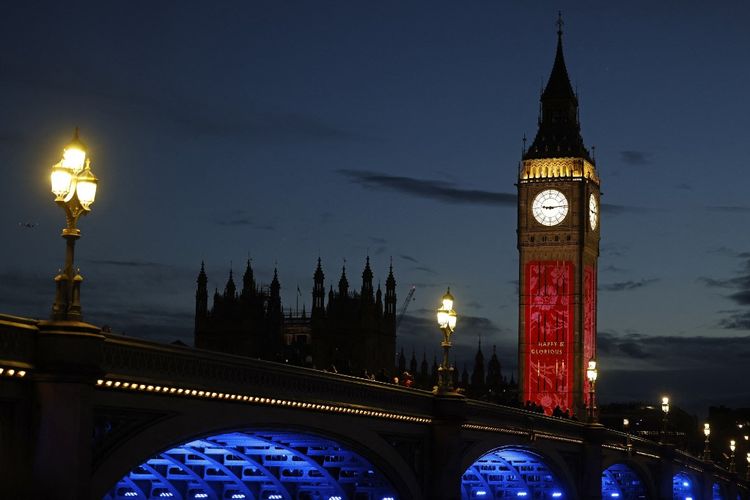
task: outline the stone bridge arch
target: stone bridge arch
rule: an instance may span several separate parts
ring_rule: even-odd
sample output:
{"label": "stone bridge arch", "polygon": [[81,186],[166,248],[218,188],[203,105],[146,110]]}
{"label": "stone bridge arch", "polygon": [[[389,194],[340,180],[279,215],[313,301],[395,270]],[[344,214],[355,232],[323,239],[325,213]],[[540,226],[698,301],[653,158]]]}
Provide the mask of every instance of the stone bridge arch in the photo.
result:
{"label": "stone bridge arch", "polygon": [[637,458],[633,455],[620,453],[613,454],[605,453],[602,464],[602,474],[614,466],[621,465],[625,466],[633,472],[641,482],[645,490],[646,498],[658,498],[658,482],[653,473],[653,469],[647,461]]}
{"label": "stone bridge arch", "polygon": [[515,451],[527,454],[536,459],[548,469],[564,493],[563,499],[571,499],[580,497],[574,477],[575,473],[566,462],[564,457],[566,444],[544,441],[530,441],[526,438],[515,436],[509,436],[495,435],[492,439],[476,442],[467,449],[462,458],[461,465],[462,474],[464,473],[481,459],[490,455],[507,451]]}
{"label": "stone bridge arch", "polygon": [[[262,412],[252,411],[252,408],[240,408],[235,405],[214,403],[210,405],[197,404],[191,411],[162,417],[143,427],[112,447],[95,465],[91,486],[92,498],[101,498],[122,478],[131,470],[157,454],[194,440],[233,431],[254,430],[295,432],[332,441],[365,459],[395,488],[398,498],[421,499],[422,494],[419,480],[411,467],[383,435],[389,432],[387,423],[379,427],[377,422],[366,423],[356,417],[332,415],[302,414],[290,410],[265,408]],[[211,422],[208,426],[203,422]]]}

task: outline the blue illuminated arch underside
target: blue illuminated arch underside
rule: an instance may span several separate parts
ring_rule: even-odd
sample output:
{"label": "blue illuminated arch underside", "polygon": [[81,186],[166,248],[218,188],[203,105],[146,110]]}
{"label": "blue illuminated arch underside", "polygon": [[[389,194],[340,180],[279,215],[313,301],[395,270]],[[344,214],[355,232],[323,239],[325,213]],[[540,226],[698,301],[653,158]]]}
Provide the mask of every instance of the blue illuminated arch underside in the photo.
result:
{"label": "blue illuminated arch underside", "polygon": [[674,500],[698,500],[698,498],[695,494],[692,478],[685,472],[679,472],[673,476],[673,496]]}
{"label": "blue illuminated arch underside", "polygon": [[552,473],[549,468],[538,456],[520,449],[500,449],[489,453],[481,457],[465,471],[462,477],[462,499],[500,499],[504,498],[529,499],[550,499],[567,498],[562,486]]}
{"label": "blue illuminated arch underside", "polygon": [[315,436],[289,432],[255,431],[244,431],[221,434],[191,441],[156,455],[132,470],[118,482],[104,498],[108,500],[131,499],[195,499],[280,500],[307,499],[342,500],[347,498],[367,500],[397,500],[395,489],[367,460],[331,440]]}
{"label": "blue illuminated arch underside", "polygon": [[609,500],[616,499],[619,500],[637,500],[647,498],[645,487],[636,473],[626,464],[619,463],[611,466],[603,471],[602,476],[602,500]]}

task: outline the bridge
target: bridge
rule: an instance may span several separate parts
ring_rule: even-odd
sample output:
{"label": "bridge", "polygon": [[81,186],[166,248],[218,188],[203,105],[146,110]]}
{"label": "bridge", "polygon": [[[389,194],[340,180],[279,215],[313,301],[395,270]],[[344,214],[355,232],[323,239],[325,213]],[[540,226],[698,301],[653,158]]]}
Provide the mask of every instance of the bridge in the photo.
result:
{"label": "bridge", "polygon": [[736,473],[666,445],[598,425],[551,417],[454,395],[440,396],[428,392],[309,369],[109,334],[87,323],[42,321],[0,314],[0,494],[1,498],[107,499],[136,498],[321,499],[432,500],[501,498],[622,499],[750,499],[750,484]]}

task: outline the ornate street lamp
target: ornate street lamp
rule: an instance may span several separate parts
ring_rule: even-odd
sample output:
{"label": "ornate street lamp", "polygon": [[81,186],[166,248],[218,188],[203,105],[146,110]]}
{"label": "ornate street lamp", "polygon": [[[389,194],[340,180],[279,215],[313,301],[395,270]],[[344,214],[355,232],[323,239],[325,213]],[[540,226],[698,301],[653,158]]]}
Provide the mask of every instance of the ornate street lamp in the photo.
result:
{"label": "ornate street lamp", "polygon": [[588,423],[597,423],[595,399],[595,384],[598,376],[597,361],[592,357],[588,362],[586,373],[587,379],[589,383],[589,400]]}
{"label": "ornate street lamp", "polygon": [[450,364],[449,358],[449,354],[451,346],[451,336],[455,329],[457,317],[455,310],[453,308],[454,298],[450,292],[450,287],[442,298],[442,302],[440,307],[437,311],[437,322],[443,334],[443,340],[441,343],[443,350],[443,360],[441,365],[438,369],[439,374],[438,381],[437,394],[443,394],[453,392],[452,374],[451,373],[453,369]]}
{"label": "ornate street lamp", "polygon": [[735,440],[730,440],[730,446],[729,446],[731,454],[730,453],[729,472],[732,473],[736,472],[735,455],[736,444]]}
{"label": "ornate street lamp", "polygon": [[55,202],[64,209],[66,216],[66,226],[62,231],[62,236],[66,242],[66,255],[64,267],[55,278],[56,286],[56,295],[51,318],[57,321],[82,321],[80,298],[80,284],[83,279],[74,267],[74,252],[75,242],[80,236],[80,231],[77,227],[78,218],[88,213],[95,199],[98,180],[91,170],[85,145],[80,141],[77,127],[73,139],[64,149],[61,161],[52,167],[51,176],[51,190],[55,197]]}
{"label": "ornate street lamp", "polygon": [[747,466],[746,473],[746,481],[749,481],[750,483],[750,452],[747,452],[746,455]]}
{"label": "ornate street lamp", "polygon": [[632,451],[632,446],[629,428],[630,424],[629,419],[624,417],[623,422],[623,430],[626,434],[626,444],[627,452],[630,454]]}
{"label": "ornate street lamp", "polygon": [[670,407],[669,404],[669,396],[663,396],[662,399],[661,408],[663,413],[662,428],[662,442],[666,442],[666,438],[668,425],[668,416]]}
{"label": "ornate street lamp", "polygon": [[710,429],[710,424],[708,423],[704,423],[704,427],[703,432],[705,436],[705,443],[703,457],[703,461],[711,461],[710,441],[709,438],[711,432]]}

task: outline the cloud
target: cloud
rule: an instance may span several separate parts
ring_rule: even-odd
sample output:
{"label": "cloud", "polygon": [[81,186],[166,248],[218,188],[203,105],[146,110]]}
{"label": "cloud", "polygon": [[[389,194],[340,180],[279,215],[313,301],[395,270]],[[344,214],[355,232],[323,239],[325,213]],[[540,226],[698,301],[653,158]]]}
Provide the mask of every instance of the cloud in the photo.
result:
{"label": "cloud", "polygon": [[239,218],[227,220],[217,221],[217,224],[223,226],[248,226],[252,227],[256,229],[272,231],[276,230],[275,226],[268,224],[258,224],[254,222],[251,218]]}
{"label": "cloud", "polygon": [[272,231],[276,229],[274,225],[266,223],[258,223],[245,209],[236,209],[224,214],[217,214],[215,217],[216,224],[222,226],[246,226],[261,230]]}
{"label": "cloud", "polygon": [[[370,171],[360,170],[340,169],[336,172],[346,177],[353,183],[367,189],[379,189],[388,190],[420,198],[432,199],[449,203],[460,204],[490,205],[508,207],[517,207],[517,194],[461,188],[450,183],[402,176],[396,176]],[[654,209],[604,203],[601,209],[611,215],[617,215],[629,212],[637,213],[652,212]]]}
{"label": "cloud", "polygon": [[450,203],[463,204],[497,205],[511,207],[515,207],[517,203],[516,194],[479,190],[459,188],[448,182],[419,179],[402,176],[396,176],[369,171],[339,169],[338,173],[346,177],[353,183],[368,189],[384,189],[422,198],[432,199]]}
{"label": "cloud", "polygon": [[626,291],[638,289],[660,281],[656,278],[651,278],[649,279],[642,279],[638,281],[632,281],[632,280],[621,282],[617,282],[609,284],[600,285],[600,289],[604,291],[609,291],[613,292]]}
{"label": "cloud", "polygon": [[729,313],[728,317],[722,318],[719,322],[719,326],[725,329],[732,330],[750,330],[750,310],[745,312],[737,312]]}
{"label": "cloud", "polygon": [[641,151],[631,150],[620,151],[621,160],[625,163],[629,165],[646,165],[650,163],[651,153]]}
{"label": "cloud", "polygon": [[403,254],[400,254],[399,257],[403,259],[414,263],[418,263],[418,260],[411,256]]}
{"label": "cloud", "polygon": [[601,272],[622,273],[626,271],[625,269],[609,264],[611,265],[605,266],[606,267],[600,269]]}
{"label": "cloud", "polygon": [[750,212],[750,207],[746,206],[741,206],[735,205],[737,206],[706,206],[707,210],[711,211],[729,213],[746,213]]}
{"label": "cloud", "polygon": [[687,183],[680,183],[676,185],[675,184],[675,188],[680,190],[691,191],[693,190],[693,186]]}
{"label": "cloud", "polygon": [[[722,278],[700,277],[697,281],[710,288],[717,288],[729,290],[734,290],[734,292],[724,296],[736,304],[743,307],[750,306],[750,252],[740,252],[735,255],[744,262],[736,277]],[[720,314],[725,314],[726,316],[718,321],[718,325],[722,328],[730,330],[750,330],[750,310],[740,309],[742,310],[719,311]]]}
{"label": "cloud", "polygon": [[[703,366],[715,368],[716,360],[722,360],[728,363],[743,361],[750,352],[750,336],[653,336],[640,333],[622,333],[615,331],[602,331],[597,334],[597,350],[604,356],[609,359],[609,363],[618,366],[626,366],[640,360],[646,360],[650,370],[666,370],[691,367],[698,368]],[[653,363],[650,359],[658,359],[659,363]]]}
{"label": "cloud", "polygon": [[433,274],[437,274],[438,273],[434,270],[426,266],[415,266],[417,267],[412,267],[413,270],[425,272]]}

